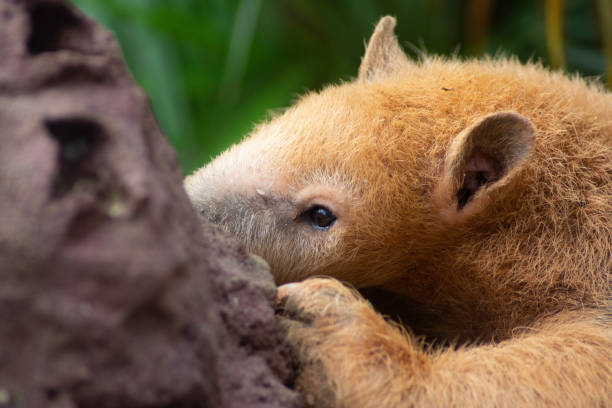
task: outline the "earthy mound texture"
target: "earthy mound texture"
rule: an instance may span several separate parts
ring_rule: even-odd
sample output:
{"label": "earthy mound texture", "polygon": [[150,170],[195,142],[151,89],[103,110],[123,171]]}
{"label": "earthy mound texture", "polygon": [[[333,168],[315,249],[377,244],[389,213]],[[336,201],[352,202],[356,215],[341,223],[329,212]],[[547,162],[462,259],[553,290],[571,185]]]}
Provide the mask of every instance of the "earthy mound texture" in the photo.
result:
{"label": "earthy mound texture", "polygon": [[182,175],[175,155],[157,126],[146,96],[132,81],[113,36],[64,1],[0,0],[0,350],[0,406],[30,407],[299,407],[299,396],[282,384],[292,381],[288,349],[280,342],[272,305],[276,289],[265,263],[249,255],[232,239],[201,223],[182,188]]}

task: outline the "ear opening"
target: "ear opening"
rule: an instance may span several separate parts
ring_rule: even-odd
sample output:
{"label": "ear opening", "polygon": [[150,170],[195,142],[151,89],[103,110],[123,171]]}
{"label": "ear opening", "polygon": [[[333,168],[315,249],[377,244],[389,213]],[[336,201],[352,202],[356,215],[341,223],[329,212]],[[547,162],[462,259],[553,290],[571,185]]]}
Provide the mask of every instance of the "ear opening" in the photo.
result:
{"label": "ear opening", "polygon": [[500,163],[494,158],[480,151],[476,151],[470,155],[466,163],[462,184],[456,194],[457,205],[457,209],[460,210],[465,206],[480,189],[489,184],[499,180],[502,176],[504,172]]}
{"label": "ear opening", "polygon": [[379,20],[373,33],[367,45],[366,50],[359,69],[358,81],[363,82],[370,82],[377,79],[385,77],[394,72],[408,63],[408,59],[400,46],[394,33],[396,22],[395,18],[389,16],[385,16]]}
{"label": "ear opening", "polygon": [[502,190],[519,170],[532,151],[534,142],[534,128],[526,118],[514,112],[501,112],[487,116],[455,137],[448,150],[440,182],[435,193],[435,200],[447,215],[463,215],[473,213],[485,207],[494,192]]}

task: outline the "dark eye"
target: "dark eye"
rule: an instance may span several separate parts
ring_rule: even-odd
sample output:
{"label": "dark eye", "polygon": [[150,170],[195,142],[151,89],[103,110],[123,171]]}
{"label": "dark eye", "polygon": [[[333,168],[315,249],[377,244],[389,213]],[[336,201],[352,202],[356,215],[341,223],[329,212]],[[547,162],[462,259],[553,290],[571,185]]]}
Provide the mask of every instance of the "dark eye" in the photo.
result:
{"label": "dark eye", "polygon": [[330,228],[334,223],[336,219],[335,215],[328,209],[322,206],[315,206],[307,210],[303,215],[304,219],[309,222],[312,227],[318,230],[326,230]]}

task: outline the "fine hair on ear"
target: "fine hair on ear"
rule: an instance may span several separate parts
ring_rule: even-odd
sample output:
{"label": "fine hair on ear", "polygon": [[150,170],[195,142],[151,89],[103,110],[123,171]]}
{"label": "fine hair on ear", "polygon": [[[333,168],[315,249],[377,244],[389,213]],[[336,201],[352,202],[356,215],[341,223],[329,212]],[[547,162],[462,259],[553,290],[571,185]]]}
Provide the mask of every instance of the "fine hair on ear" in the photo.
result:
{"label": "fine hair on ear", "polygon": [[405,54],[401,48],[394,33],[396,22],[395,18],[389,16],[385,16],[379,20],[374,31],[366,47],[366,51],[364,55],[359,69],[358,82],[371,82],[385,77],[396,72],[408,64],[408,60]]}

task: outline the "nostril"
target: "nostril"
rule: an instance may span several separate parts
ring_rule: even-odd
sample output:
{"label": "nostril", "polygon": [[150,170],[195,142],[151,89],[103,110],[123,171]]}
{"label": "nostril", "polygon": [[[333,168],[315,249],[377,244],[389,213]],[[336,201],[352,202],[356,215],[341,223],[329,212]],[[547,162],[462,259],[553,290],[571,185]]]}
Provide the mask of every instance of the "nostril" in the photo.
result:
{"label": "nostril", "polygon": [[205,207],[199,210],[199,212],[200,216],[204,219],[210,222],[217,224],[220,220],[216,219],[214,214],[209,208]]}

